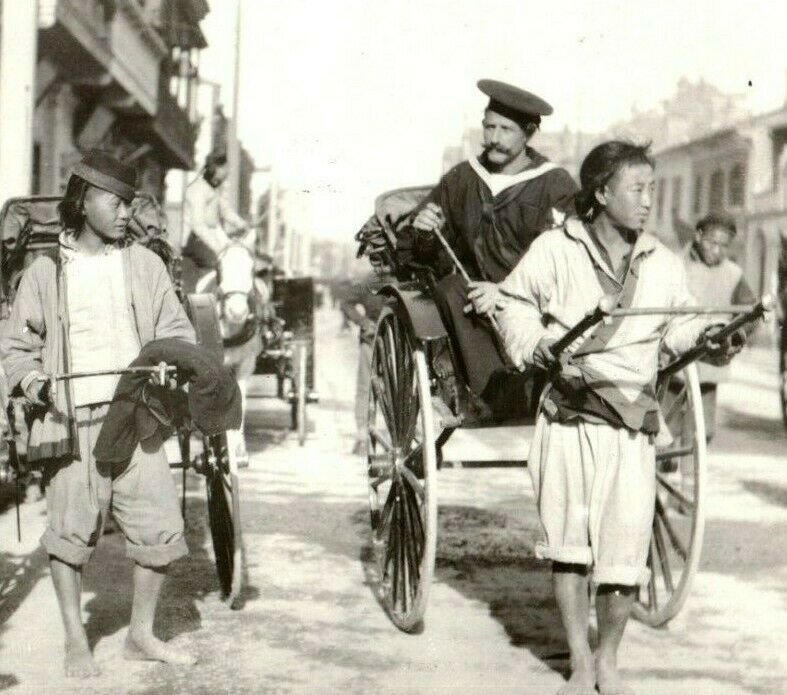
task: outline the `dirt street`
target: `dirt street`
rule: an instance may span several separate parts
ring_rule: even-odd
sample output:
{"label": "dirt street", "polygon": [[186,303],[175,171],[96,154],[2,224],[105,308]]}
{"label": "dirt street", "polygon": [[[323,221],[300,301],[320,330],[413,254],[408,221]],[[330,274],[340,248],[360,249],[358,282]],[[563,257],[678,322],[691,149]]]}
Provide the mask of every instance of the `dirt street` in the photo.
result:
{"label": "dirt street", "polygon": [[[156,625],[160,635],[197,652],[201,661],[193,669],[124,661],[119,657],[130,613],[130,569],[119,533],[105,536],[85,577],[84,606],[88,632],[103,674],[86,685],[62,678],[62,631],[45,555],[36,545],[44,519],[43,501],[23,505],[23,543],[16,543],[14,511],[6,494],[0,516],[0,689],[12,693],[359,693],[554,693],[561,684],[567,655],[551,594],[547,567],[532,557],[537,527],[528,473],[522,468],[452,468],[439,473],[440,523],[437,578],[422,634],[408,635],[396,631],[378,604],[372,588],[364,469],[352,455],[355,334],[340,331],[337,314],[318,314],[318,386],[323,400],[310,408],[311,432],[303,449],[288,430],[288,412],[280,402],[253,397],[248,426],[251,466],[241,474],[246,580],[241,610],[232,611],[220,602],[206,523],[204,484],[197,476],[189,478],[187,516],[190,556],[176,563],[166,583]],[[711,447],[708,522],[702,567],[685,608],[666,629],[657,630],[631,623],[620,656],[625,673],[638,695],[718,695],[787,693],[787,476],[787,438],[779,415],[775,353],[751,348],[735,364],[733,383],[722,386],[719,434]]]}

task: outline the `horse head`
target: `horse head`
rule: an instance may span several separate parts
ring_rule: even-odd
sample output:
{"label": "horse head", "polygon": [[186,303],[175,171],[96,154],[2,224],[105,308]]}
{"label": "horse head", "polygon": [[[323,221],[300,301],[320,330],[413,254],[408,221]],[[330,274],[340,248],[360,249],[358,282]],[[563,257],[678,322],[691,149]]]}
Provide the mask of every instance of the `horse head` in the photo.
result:
{"label": "horse head", "polygon": [[217,296],[222,331],[225,341],[248,332],[259,319],[259,313],[268,300],[267,287],[261,287],[255,276],[255,260],[253,251],[256,237],[255,229],[251,229],[242,237],[231,241],[218,255],[218,263],[215,274],[211,273],[203,279],[198,286],[197,291],[214,291]]}

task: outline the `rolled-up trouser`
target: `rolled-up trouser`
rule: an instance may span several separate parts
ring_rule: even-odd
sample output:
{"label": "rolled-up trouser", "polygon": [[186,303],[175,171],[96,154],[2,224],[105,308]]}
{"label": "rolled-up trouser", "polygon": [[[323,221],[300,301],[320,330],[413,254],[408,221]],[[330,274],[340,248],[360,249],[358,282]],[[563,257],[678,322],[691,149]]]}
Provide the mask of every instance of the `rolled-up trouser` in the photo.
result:
{"label": "rolled-up trouser", "polygon": [[562,563],[584,565],[592,568],[594,584],[643,585],[648,580],[647,557],[651,536],[655,502],[655,449],[648,435],[606,425],[579,421],[563,424],[549,421],[543,413],[537,420],[528,462],[545,540],[536,545],[536,556]]}
{"label": "rolled-up trouser", "polygon": [[107,512],[111,509],[114,517],[126,538],[127,556],[140,565],[148,567],[161,567],[187,554],[188,550],[184,539],[184,526],[178,503],[178,495],[164,452],[162,439],[157,435],[139,445],[129,461],[122,464],[97,463],[92,451],[108,410],[108,403],[76,408],[80,459],[47,464],[44,469],[47,506],[47,527],[40,541],[48,553],[71,565],[81,566],[88,561],[100,537]]}

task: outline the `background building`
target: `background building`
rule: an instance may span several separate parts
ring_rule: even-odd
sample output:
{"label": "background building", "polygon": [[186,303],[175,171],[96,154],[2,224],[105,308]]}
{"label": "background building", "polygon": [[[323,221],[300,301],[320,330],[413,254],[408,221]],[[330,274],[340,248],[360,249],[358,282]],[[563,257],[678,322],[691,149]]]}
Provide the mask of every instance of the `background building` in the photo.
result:
{"label": "background building", "polygon": [[193,169],[194,144],[197,130],[196,114],[193,105],[193,88],[197,75],[198,52],[207,45],[199,26],[209,9],[206,0],[38,0],[38,50],[35,71],[31,193],[57,194],[63,191],[70,168],[87,148],[100,147],[135,165],[139,172],[139,188],[163,200],[165,174],[169,169]]}

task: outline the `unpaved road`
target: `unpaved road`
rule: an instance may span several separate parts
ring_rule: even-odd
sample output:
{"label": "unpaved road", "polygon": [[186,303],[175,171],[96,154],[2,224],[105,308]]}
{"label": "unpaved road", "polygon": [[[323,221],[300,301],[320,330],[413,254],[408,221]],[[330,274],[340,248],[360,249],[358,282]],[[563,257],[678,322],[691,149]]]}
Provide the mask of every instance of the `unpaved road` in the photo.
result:
{"label": "unpaved road", "polygon": [[[0,515],[0,690],[16,693],[92,692],[97,693],[440,693],[552,693],[561,685],[566,655],[545,566],[531,558],[536,526],[529,480],[524,469],[450,469],[440,472],[441,525],[438,552],[439,567],[422,635],[399,634],[380,609],[371,586],[363,469],[351,455],[355,343],[333,314],[318,314],[320,406],[312,407],[312,430],[306,446],[301,449],[286,430],[287,412],[278,402],[254,400],[249,424],[252,465],[242,473],[242,506],[247,572],[242,610],[230,611],[218,599],[206,522],[202,480],[189,479],[188,534],[191,555],[175,565],[165,587],[157,621],[158,633],[197,652],[201,662],[193,669],[121,661],[119,656],[130,612],[130,566],[117,533],[104,538],[86,575],[84,601],[87,629],[104,674],[85,685],[61,678],[62,631],[44,554],[36,546],[43,520],[42,502],[23,505],[24,543],[17,544],[12,507]],[[711,453],[708,522],[703,566],[685,609],[665,630],[631,624],[620,656],[625,672],[638,694],[682,695],[786,692],[787,666],[787,438],[779,418],[774,355],[753,349],[739,359],[733,383],[723,387],[722,426]]]}

